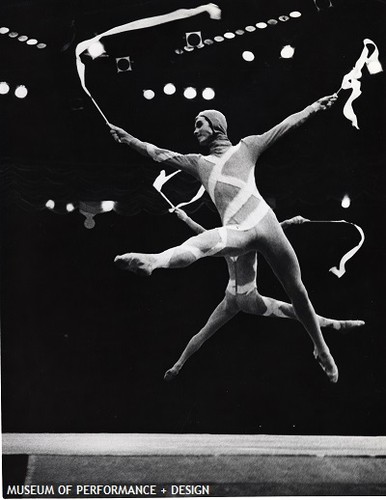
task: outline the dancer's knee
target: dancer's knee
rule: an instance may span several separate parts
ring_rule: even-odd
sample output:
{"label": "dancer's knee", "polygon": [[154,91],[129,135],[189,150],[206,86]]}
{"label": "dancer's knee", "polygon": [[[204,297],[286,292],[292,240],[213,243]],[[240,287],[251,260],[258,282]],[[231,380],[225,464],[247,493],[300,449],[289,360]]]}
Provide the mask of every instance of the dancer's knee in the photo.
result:
{"label": "dancer's knee", "polygon": [[309,298],[308,293],[301,279],[297,279],[291,281],[286,288],[286,290],[294,306],[297,307],[307,306],[309,303]]}

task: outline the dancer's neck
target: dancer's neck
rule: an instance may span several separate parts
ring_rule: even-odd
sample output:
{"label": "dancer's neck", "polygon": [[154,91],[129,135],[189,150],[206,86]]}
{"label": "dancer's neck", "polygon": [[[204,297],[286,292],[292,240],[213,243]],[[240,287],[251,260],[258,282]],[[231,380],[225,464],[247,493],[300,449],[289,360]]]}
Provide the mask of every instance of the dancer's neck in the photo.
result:
{"label": "dancer's neck", "polygon": [[224,154],[232,145],[232,144],[229,139],[225,134],[217,134],[213,140],[209,145],[209,151],[211,155],[220,156]]}

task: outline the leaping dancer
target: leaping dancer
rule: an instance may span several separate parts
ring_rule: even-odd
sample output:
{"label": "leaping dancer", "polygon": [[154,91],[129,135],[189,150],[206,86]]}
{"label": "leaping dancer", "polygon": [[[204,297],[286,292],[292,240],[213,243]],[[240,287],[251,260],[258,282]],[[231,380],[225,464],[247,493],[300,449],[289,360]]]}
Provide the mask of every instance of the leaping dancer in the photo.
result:
{"label": "leaping dancer", "polygon": [[[136,138],[121,128],[110,125],[112,135],[117,142],[124,144],[162,164],[166,164],[186,172],[199,179],[209,194],[221,217],[222,227],[201,232],[178,246],[157,254],[129,253],[115,257],[115,262],[122,268],[141,275],[150,275],[155,270],[161,268],[179,268],[186,267],[203,257],[212,256],[230,257],[232,262],[237,262],[238,277],[232,281],[224,299],[217,307],[202,330],[193,337],[179,360],[165,375],[166,381],[177,375],[183,364],[202,344],[209,337],[240,310],[256,314],[295,317],[303,324],[314,345],[314,355],[331,382],[336,383],[338,379],[338,369],[321,332],[321,327],[325,319],[316,315],[303,282],[297,257],[274,213],[258,191],[255,181],[254,168],[260,155],[286,133],[302,124],[317,112],[329,109],[338,98],[335,94],[321,98],[300,112],[291,115],[270,130],[260,135],[253,135],[243,138],[235,147],[228,138],[226,117],[220,112],[215,110],[202,111],[196,118],[194,133],[200,146],[208,148],[210,154],[205,156],[201,154],[181,154],[160,148]],[[287,304],[264,298],[257,293],[255,279],[256,251],[262,254],[281,283],[291,302]],[[363,322],[358,321],[346,326],[360,326]]]}
{"label": "leaping dancer", "polygon": [[[200,332],[192,337],[177,362],[165,373],[164,380],[169,381],[174,379],[188,359],[224,324],[236,314],[242,312],[276,318],[293,319],[298,319],[291,304],[268,297],[262,296],[257,290],[257,252],[250,252],[238,257],[225,257],[229,275],[229,281],[225,293],[225,300],[228,305],[228,310],[232,310],[233,314],[228,316],[222,315],[220,311],[215,311]],[[353,328],[363,326],[364,322],[360,320],[337,320],[316,315],[320,328],[328,327],[338,331],[347,331]],[[176,208],[173,212],[197,234],[204,232],[205,228],[193,221],[183,210]],[[290,226],[306,223],[310,221],[300,216],[297,216],[279,223],[284,231]]]}

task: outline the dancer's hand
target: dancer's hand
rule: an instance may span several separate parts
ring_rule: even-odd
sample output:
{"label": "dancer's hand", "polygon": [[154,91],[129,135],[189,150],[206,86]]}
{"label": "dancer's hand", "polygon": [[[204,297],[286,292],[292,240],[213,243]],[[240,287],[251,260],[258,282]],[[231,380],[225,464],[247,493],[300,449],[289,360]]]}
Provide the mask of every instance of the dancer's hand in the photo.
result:
{"label": "dancer's hand", "polygon": [[188,218],[187,214],[182,210],[180,208],[176,208],[171,211],[176,214],[179,219],[185,222]]}
{"label": "dancer's hand", "polygon": [[310,222],[310,220],[303,217],[299,215],[288,220],[287,223],[292,224],[302,224],[306,222]]}
{"label": "dancer's hand", "polygon": [[283,229],[285,229],[289,226],[291,225],[295,225],[302,224],[306,222],[310,222],[310,220],[303,217],[299,215],[287,220],[281,222],[281,225]]}
{"label": "dancer's hand", "polygon": [[129,134],[123,129],[114,125],[110,124],[110,132],[115,141],[119,143],[125,143],[129,144],[132,137],[130,134]]}
{"label": "dancer's hand", "polygon": [[319,99],[315,102],[314,101],[313,106],[317,111],[322,110],[324,110],[323,111],[328,109],[335,103],[338,98],[338,96],[335,92],[335,94],[328,96],[323,97]]}

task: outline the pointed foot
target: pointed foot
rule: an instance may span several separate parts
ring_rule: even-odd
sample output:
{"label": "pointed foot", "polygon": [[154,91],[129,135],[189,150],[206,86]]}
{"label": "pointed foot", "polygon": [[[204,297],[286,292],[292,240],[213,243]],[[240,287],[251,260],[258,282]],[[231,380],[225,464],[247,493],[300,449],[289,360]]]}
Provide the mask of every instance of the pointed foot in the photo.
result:
{"label": "pointed foot", "polygon": [[134,253],[126,253],[126,254],[115,256],[114,263],[119,267],[124,270],[126,270],[142,276],[150,276],[154,269],[155,259],[152,255],[148,254]]}
{"label": "pointed foot", "polygon": [[331,383],[337,383],[339,375],[338,369],[335,363],[333,358],[329,352],[325,352],[319,353],[316,351],[314,351],[314,356],[323,370],[326,374],[328,378]]}
{"label": "pointed foot", "polygon": [[341,331],[343,332],[347,332],[353,329],[363,327],[366,323],[362,320],[340,320],[342,321],[338,321],[338,323],[336,327],[336,329]]}
{"label": "pointed foot", "polygon": [[176,378],[179,372],[180,371],[176,368],[174,367],[168,370],[167,370],[164,376],[164,381],[169,382]]}

